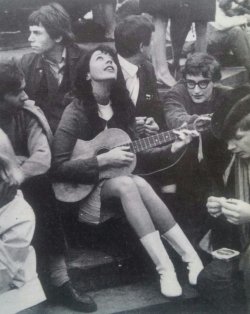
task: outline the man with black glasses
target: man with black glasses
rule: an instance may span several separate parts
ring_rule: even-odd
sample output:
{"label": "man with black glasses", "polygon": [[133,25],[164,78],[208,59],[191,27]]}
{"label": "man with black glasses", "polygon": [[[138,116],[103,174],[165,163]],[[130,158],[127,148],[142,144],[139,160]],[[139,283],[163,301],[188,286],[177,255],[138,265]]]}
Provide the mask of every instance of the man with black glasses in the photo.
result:
{"label": "man with black glasses", "polygon": [[[207,124],[210,115],[221,105],[223,105],[223,100],[231,88],[215,85],[221,78],[220,66],[216,60],[210,55],[203,53],[196,53],[187,58],[183,71],[183,79],[178,82],[167,94],[164,100],[165,121],[170,129],[179,127],[186,123],[191,126],[199,116],[199,125]],[[202,227],[207,216],[205,208],[206,195],[214,184],[219,185],[218,181],[220,177],[218,165],[222,159],[222,155],[226,154],[225,145],[215,139],[210,130],[201,133],[199,138],[194,139],[188,148],[187,152],[178,165],[177,174],[177,189],[178,205],[180,205],[180,218],[190,230],[197,233],[193,236],[197,241],[201,237],[203,232]]]}

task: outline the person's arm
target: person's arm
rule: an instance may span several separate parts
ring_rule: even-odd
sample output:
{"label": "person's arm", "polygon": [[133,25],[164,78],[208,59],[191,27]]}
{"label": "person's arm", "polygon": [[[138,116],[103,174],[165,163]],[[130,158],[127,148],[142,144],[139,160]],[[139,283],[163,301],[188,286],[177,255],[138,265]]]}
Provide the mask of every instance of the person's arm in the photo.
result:
{"label": "person's arm", "polygon": [[248,17],[247,15],[233,16],[227,16],[224,11],[219,5],[220,1],[217,2],[219,2],[216,8],[216,13],[215,22],[212,22],[212,23],[217,29],[222,31],[225,30],[229,29],[236,26],[246,26],[248,22]]}
{"label": "person's arm", "polygon": [[238,199],[222,199],[220,203],[221,203],[221,209],[222,213],[226,218],[227,221],[233,224],[239,225],[243,224],[248,223],[250,222],[250,204],[247,203]]}
{"label": "person's arm", "polygon": [[247,203],[238,199],[227,199],[223,197],[216,197],[212,196],[208,198],[207,205],[208,211],[210,215],[216,218],[221,215],[224,215],[227,221],[233,224],[239,225],[243,224],[248,223],[250,222],[250,204]]}
{"label": "person's arm", "polygon": [[44,130],[40,123],[36,118],[31,116],[32,115],[26,112],[25,121],[26,119],[27,141],[27,145],[29,153],[29,157],[23,160],[20,166],[20,168],[23,174],[22,182],[20,184],[25,181],[32,177],[44,174],[49,170],[51,163],[51,153],[49,143],[46,135]]}
{"label": "person's arm", "polygon": [[59,180],[76,182],[80,183],[91,184],[97,183],[99,178],[99,169],[96,155],[90,158],[71,160],[71,156],[77,140],[80,134],[80,121],[81,123],[81,127],[86,128],[88,127],[87,118],[80,112],[78,112],[72,102],[65,110],[62,117],[55,135],[52,147],[52,175],[55,180]]}
{"label": "person's arm", "polygon": [[168,128],[171,129],[177,128],[181,126],[185,123],[189,124],[190,123],[194,122],[199,116],[195,114],[193,115],[189,114],[185,106],[187,106],[190,102],[189,98],[186,94],[184,87],[180,89],[180,88],[176,89],[175,86],[173,89],[168,92],[164,98],[163,103],[164,115],[166,123]]}
{"label": "person's arm", "polygon": [[169,167],[175,164],[182,156],[185,152],[186,146],[192,141],[193,137],[199,136],[196,131],[183,130],[184,131],[174,131],[180,137],[175,140],[172,144],[156,147],[146,150],[143,152],[138,154],[138,168],[143,170],[147,173],[159,169]]}

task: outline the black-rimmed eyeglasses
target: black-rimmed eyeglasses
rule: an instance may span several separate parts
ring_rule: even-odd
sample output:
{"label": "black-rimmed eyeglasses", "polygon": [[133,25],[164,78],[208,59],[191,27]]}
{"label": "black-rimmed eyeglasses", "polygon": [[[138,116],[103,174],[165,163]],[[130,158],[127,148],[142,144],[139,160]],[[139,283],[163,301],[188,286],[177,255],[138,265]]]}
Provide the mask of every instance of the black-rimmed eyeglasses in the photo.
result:
{"label": "black-rimmed eyeglasses", "polygon": [[201,80],[197,82],[192,80],[187,80],[185,81],[187,88],[192,89],[193,89],[197,86],[195,85],[198,85],[200,89],[206,89],[211,81],[212,80]]}

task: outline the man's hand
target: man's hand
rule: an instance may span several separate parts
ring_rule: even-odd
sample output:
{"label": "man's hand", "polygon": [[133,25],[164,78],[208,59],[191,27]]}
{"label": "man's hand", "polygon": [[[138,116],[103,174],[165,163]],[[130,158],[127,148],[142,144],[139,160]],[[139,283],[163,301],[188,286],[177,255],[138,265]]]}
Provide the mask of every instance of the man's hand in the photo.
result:
{"label": "man's hand", "polygon": [[205,115],[200,115],[194,122],[194,127],[199,133],[202,132],[206,131],[210,128],[211,124],[211,115],[209,114],[203,114]]}
{"label": "man's hand", "polygon": [[243,201],[236,199],[224,199],[220,201],[222,210],[222,212],[225,216],[228,222],[238,225],[250,222],[250,204],[247,203]]}
{"label": "man's hand", "polygon": [[197,131],[184,129],[182,130],[173,130],[174,133],[178,135],[178,139],[172,144],[171,148],[171,152],[174,153],[181,149],[183,147],[187,145],[191,142],[193,138],[198,136],[199,135]]}
{"label": "man's hand", "polygon": [[139,135],[149,136],[157,134],[159,130],[159,126],[158,125],[152,117],[147,117],[143,116],[145,117],[136,117],[136,130]]}
{"label": "man's hand", "polygon": [[210,196],[208,198],[206,206],[207,206],[208,212],[212,217],[216,218],[222,214],[222,210],[221,203],[222,200],[227,200],[223,197],[218,197]]}
{"label": "man's hand", "polygon": [[145,130],[145,135],[148,136],[157,134],[159,130],[159,126],[158,125],[155,121],[154,118],[150,117],[148,117],[145,122],[144,126]]}

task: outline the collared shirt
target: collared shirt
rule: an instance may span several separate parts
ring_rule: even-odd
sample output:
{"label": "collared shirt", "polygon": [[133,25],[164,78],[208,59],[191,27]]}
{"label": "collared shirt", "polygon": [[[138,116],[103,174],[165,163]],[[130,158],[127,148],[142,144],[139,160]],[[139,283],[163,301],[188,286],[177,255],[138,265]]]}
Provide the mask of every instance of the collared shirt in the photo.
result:
{"label": "collared shirt", "polygon": [[139,79],[137,75],[138,70],[138,66],[135,65],[128,61],[118,54],[118,58],[123,74],[126,84],[126,86],[129,92],[131,100],[132,100],[134,104],[135,106],[138,98],[140,83],[139,84]]}
{"label": "collared shirt", "polygon": [[105,121],[109,121],[112,117],[114,113],[113,112],[112,105],[111,107],[111,102],[110,102],[106,105],[102,105],[98,104],[98,113],[99,117],[105,120]]}
{"label": "collared shirt", "polygon": [[56,79],[58,83],[58,87],[61,83],[63,78],[66,62],[66,49],[65,47],[62,53],[62,58],[60,62],[59,63],[55,63],[50,60],[46,59],[45,60],[48,64],[51,70],[51,72]]}

